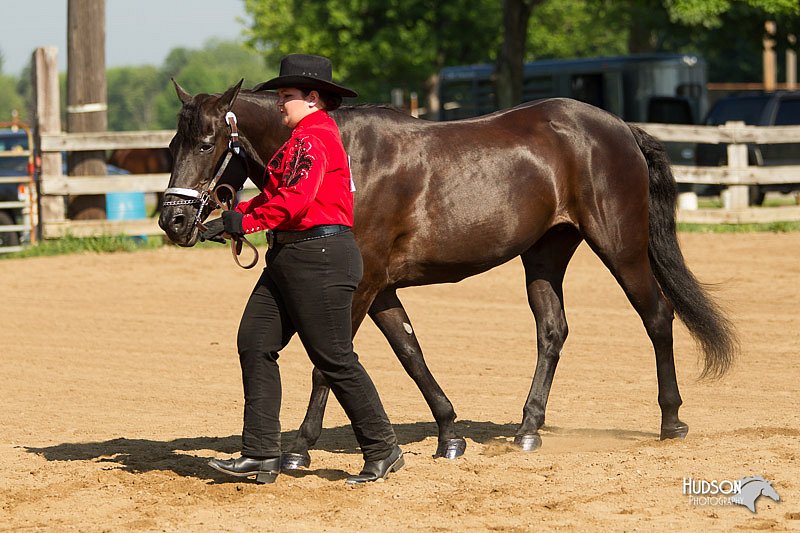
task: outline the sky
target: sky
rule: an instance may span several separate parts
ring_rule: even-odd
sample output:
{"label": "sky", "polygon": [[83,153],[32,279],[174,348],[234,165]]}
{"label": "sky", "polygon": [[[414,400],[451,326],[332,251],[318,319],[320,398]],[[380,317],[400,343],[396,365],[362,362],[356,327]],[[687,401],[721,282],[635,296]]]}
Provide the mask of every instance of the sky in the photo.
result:
{"label": "sky", "polygon": [[[243,0],[106,0],[106,67],[149,64],[159,67],[171,49],[178,47],[199,48],[209,39],[242,40],[244,25],[241,21],[246,18]],[[35,48],[43,46],[57,46],[59,70],[65,71],[67,60],[67,0],[0,0],[0,51],[3,57],[3,74],[19,75],[29,61]]]}

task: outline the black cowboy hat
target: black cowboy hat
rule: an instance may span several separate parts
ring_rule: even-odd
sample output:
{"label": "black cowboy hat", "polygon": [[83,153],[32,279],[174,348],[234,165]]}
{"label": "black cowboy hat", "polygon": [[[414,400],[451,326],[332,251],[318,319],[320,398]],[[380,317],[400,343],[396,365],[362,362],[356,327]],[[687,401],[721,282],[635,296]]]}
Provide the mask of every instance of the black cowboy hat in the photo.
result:
{"label": "black cowboy hat", "polygon": [[256,91],[292,87],[330,92],[345,97],[357,97],[357,92],[332,82],[332,64],[328,58],[314,55],[302,54],[289,54],[281,60],[279,76],[255,86],[253,90]]}

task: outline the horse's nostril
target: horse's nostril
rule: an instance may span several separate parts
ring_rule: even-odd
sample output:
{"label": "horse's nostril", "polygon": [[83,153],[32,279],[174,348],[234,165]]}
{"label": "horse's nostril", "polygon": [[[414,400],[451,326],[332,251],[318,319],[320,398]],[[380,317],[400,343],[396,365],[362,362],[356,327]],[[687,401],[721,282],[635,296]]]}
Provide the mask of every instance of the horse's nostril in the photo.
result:
{"label": "horse's nostril", "polygon": [[185,216],[182,214],[178,214],[173,217],[172,222],[173,227],[179,227],[183,225],[185,221]]}

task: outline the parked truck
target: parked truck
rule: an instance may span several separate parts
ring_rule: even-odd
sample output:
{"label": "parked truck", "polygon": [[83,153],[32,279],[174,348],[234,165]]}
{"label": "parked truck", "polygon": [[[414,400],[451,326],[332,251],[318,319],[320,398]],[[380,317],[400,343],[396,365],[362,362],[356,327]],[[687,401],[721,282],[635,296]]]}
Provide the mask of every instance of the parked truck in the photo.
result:
{"label": "parked truck", "polygon": [[31,232],[30,216],[34,166],[31,147],[32,141],[30,130],[26,125],[16,122],[8,123],[0,122],[0,253],[18,250],[20,246],[30,240]]}

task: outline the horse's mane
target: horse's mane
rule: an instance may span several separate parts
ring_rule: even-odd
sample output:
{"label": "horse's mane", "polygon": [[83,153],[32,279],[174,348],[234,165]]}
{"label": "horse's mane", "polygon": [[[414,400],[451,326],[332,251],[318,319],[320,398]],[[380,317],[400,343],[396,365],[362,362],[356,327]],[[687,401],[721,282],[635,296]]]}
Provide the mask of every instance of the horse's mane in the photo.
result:
{"label": "horse's mane", "polygon": [[[405,111],[387,104],[362,103],[342,106],[333,112],[335,118],[347,119],[361,116],[376,117],[383,117],[394,121],[401,120],[417,121]],[[200,115],[200,108],[205,99],[199,99],[199,101],[192,101],[182,107],[178,114],[178,133],[185,138],[196,138],[202,135]],[[273,93],[262,91],[255,91],[242,89],[237,98],[263,107],[267,109],[271,109],[276,97]],[[208,94],[207,97],[219,97],[221,94]]]}
{"label": "horse's mane", "polygon": [[359,104],[343,105],[338,109],[349,110],[357,110],[378,109],[382,109],[391,110],[399,113],[406,114],[403,110],[391,105],[386,104],[364,103]]}
{"label": "horse's mane", "polygon": [[[332,112],[336,114],[349,114],[353,113],[362,114],[397,114],[401,116],[410,118],[407,112],[394,106],[386,104],[366,103],[353,104],[343,105]],[[255,91],[243,89],[239,94],[239,98],[249,99],[251,97],[253,101],[262,103],[266,100],[273,100],[276,98],[274,94],[267,91]]]}

